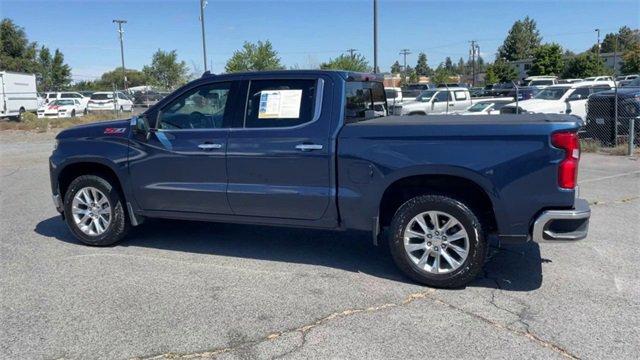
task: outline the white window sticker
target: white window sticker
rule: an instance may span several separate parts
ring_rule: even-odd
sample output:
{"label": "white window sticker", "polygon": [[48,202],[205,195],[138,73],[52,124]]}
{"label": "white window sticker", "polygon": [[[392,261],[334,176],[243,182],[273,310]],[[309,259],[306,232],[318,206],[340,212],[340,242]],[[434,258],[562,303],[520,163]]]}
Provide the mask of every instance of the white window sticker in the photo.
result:
{"label": "white window sticker", "polygon": [[302,90],[266,90],[261,92],[258,119],[269,119],[278,118],[282,119],[291,118],[299,118],[300,114],[301,99],[302,95]]}

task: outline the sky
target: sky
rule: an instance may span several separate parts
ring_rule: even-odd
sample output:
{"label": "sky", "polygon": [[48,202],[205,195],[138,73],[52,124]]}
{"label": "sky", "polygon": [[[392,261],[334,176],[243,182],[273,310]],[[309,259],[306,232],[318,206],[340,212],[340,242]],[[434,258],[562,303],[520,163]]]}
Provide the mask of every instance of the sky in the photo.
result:
{"label": "sky", "polygon": [[[536,21],[544,42],[558,42],[566,49],[576,52],[584,51],[596,42],[596,28],[601,28],[602,37],[624,25],[640,28],[640,0],[620,0],[492,1],[429,1],[379,0],[378,26],[379,36],[379,68],[388,72],[392,63],[398,60],[402,63],[401,49],[407,48],[412,52],[407,58],[407,63],[414,67],[419,52],[426,52],[430,66],[435,67],[449,55],[455,63],[460,57],[469,58],[469,40],[476,40],[485,59],[492,61],[513,22],[528,15]],[[62,51],[76,81],[93,79],[120,65],[120,51],[118,37],[113,19],[126,19],[124,39],[125,67],[139,69],[151,62],[151,56],[157,49],[176,50],[180,59],[185,61],[192,71],[200,72],[204,69],[199,14],[199,0],[20,0],[0,0],[0,17],[11,19],[25,30],[29,39],[52,49],[58,48]],[[282,1],[209,0],[205,9],[207,56],[213,73],[223,72],[226,61],[246,41],[271,40],[285,66],[303,68],[314,67],[353,48],[373,63],[373,21],[372,0]]]}

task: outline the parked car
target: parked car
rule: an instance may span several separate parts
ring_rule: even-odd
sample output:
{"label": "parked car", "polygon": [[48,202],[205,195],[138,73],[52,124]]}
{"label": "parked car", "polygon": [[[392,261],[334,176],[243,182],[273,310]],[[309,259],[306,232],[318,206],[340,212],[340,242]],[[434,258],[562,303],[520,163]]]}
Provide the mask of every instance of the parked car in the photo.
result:
{"label": "parked car", "polygon": [[500,114],[500,110],[503,106],[512,102],[512,99],[507,99],[496,98],[484,100],[477,102],[468,108],[463,112],[461,112],[461,115],[496,115]]}
{"label": "parked car", "polygon": [[572,84],[561,84],[550,86],[540,91],[533,99],[525,100],[519,102],[506,105],[501,109],[501,114],[530,113],[544,113],[551,114],[555,113],[575,115],[585,120],[586,116],[586,109],[587,99],[591,94],[612,89],[616,85],[611,81],[588,81]]}
{"label": "parked car", "polygon": [[82,105],[78,99],[59,99],[51,101],[47,104],[42,105],[37,111],[38,118],[61,118],[81,116],[85,113],[86,108]]}
{"label": "parked car", "polygon": [[423,91],[436,88],[431,84],[408,84],[401,88],[403,95],[403,101],[414,101]]}
{"label": "parked car", "polygon": [[499,97],[507,97],[513,91],[515,91],[516,87],[517,87],[515,83],[511,82],[506,82],[508,83],[502,83],[494,84],[491,89],[490,96]]}
{"label": "parked car", "polygon": [[136,118],[117,121],[101,122],[63,130],[56,137],[57,145],[50,158],[50,174],[54,203],[72,232],[80,241],[93,246],[109,246],[124,238],[131,226],[138,226],[146,218],[165,218],[302,227],[332,230],[369,231],[375,244],[385,233],[394,263],[409,277],[428,286],[459,287],[473,280],[482,270],[488,250],[488,238],[509,242],[580,240],[586,236],[590,213],[588,202],[576,198],[575,188],[580,154],[576,132],[580,125],[575,117],[559,115],[526,115],[526,128],[521,116],[484,116],[482,120],[454,115],[427,118],[394,116],[370,118],[379,93],[385,103],[382,78],[372,74],[314,70],[306,71],[233,73],[216,76],[208,74],[184,86]]}
{"label": "parked car", "polygon": [[157,92],[153,91],[137,91],[132,95],[133,97],[134,105],[142,106],[145,107],[149,107],[155,104],[163,98],[163,95]]}
{"label": "parked car", "polygon": [[387,101],[389,105],[394,105],[403,101],[403,96],[402,89],[399,87],[386,87],[384,88]]}
{"label": "parked car", "polygon": [[586,81],[592,81],[590,82],[597,81],[614,81],[612,77],[610,76],[598,76],[594,77],[588,77],[583,80]]}
{"label": "parked car", "polygon": [[548,86],[554,85],[558,84],[557,76],[530,76],[524,79],[525,85],[528,87],[534,87],[540,89],[542,89]]}
{"label": "parked car", "polygon": [[640,75],[635,74],[631,75],[620,76],[616,78],[616,83],[619,87],[623,87],[628,86],[633,83],[633,81],[639,78],[640,78]]}
{"label": "parked car", "polygon": [[[631,122],[635,117],[635,140],[636,144],[640,144],[640,121],[637,120],[640,116],[640,78],[636,78],[631,85],[626,87],[597,93],[590,96],[587,103],[587,111],[585,131],[580,134],[582,137],[595,139],[606,145],[615,145],[618,136],[628,136]],[[617,95],[617,115],[615,110],[616,99]],[[616,125],[616,115],[618,120]]]}
{"label": "parked car", "polygon": [[506,97],[510,98],[520,100],[518,101],[527,100],[532,98],[541,91],[541,87],[515,87],[509,91],[506,95]]}
{"label": "parked car", "polygon": [[559,79],[558,82],[560,84],[571,84],[580,82],[584,81],[583,79],[575,78],[571,78],[569,79]]}
{"label": "parked car", "polygon": [[397,105],[391,106],[393,115],[416,115],[437,114],[446,113],[464,110],[472,105],[471,96],[468,89],[464,88],[439,88],[437,89],[424,91],[417,97],[415,101],[407,102]]}
{"label": "parked car", "polygon": [[87,106],[88,106],[89,98],[85,96],[78,92],[46,92],[45,103],[49,103],[52,101],[59,99],[69,99],[78,100],[82,104],[83,108],[83,112],[86,112]]}
{"label": "parked car", "polygon": [[36,78],[34,74],[30,74],[5,71],[0,71],[0,117],[6,117],[20,119],[25,112],[36,112],[38,105],[38,96],[36,88]]}
{"label": "parked car", "polygon": [[463,83],[441,83],[437,85],[436,88],[455,88],[453,87],[460,88],[468,88],[468,85]]}
{"label": "parked car", "polygon": [[117,91],[114,98],[114,92],[96,92],[92,94],[90,99],[88,103],[88,112],[99,111],[112,111],[116,110],[123,111],[127,111],[131,112],[133,109],[133,103],[124,93]]}

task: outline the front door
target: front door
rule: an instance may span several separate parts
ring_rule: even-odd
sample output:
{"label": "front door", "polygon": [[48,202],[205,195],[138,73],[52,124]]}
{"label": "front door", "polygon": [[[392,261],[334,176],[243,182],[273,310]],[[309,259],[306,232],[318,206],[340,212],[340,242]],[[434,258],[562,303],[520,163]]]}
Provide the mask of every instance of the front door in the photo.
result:
{"label": "front door", "polygon": [[319,220],[328,208],[331,196],[331,165],[329,133],[331,118],[330,94],[325,94],[323,103],[323,88],[329,93],[330,86],[323,86],[324,80],[316,78],[303,79],[282,77],[277,79],[252,80],[245,86],[248,92],[246,109],[241,124],[230,132],[227,151],[228,187],[228,199],[233,213],[237,215],[309,220]]}
{"label": "front door", "polygon": [[148,139],[143,135],[134,136],[129,158],[129,165],[132,185],[137,203],[144,210],[193,212],[219,214],[231,214],[226,197],[227,176],[225,155],[231,119],[230,103],[234,96],[232,82],[220,82],[199,85],[187,90],[161,109],[157,115],[157,122]]}

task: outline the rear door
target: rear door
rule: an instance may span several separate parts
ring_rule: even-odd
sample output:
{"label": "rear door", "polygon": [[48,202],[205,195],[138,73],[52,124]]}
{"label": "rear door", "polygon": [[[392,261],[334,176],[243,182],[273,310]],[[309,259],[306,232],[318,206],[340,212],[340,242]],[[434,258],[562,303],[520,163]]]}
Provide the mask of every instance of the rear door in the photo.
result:
{"label": "rear door", "polygon": [[569,110],[571,111],[567,113],[581,117],[582,119],[586,119],[586,108],[587,100],[590,94],[590,87],[581,87],[576,89],[575,89],[567,99],[567,105]]}
{"label": "rear door", "polygon": [[185,90],[172,101],[162,107],[157,115],[156,129],[152,131],[148,139],[143,135],[133,136],[129,161],[130,177],[136,200],[141,208],[145,210],[218,214],[232,214],[226,198],[227,174],[225,153],[235,100],[237,99],[237,82],[226,81],[201,84]]}
{"label": "rear door", "polygon": [[322,218],[330,203],[331,191],[331,156],[329,136],[331,119],[331,86],[324,86],[331,79],[322,77],[290,78],[283,75],[275,78],[254,78],[244,84],[247,102],[238,128],[231,131],[228,139],[227,164],[229,182],[227,195],[233,213],[237,215],[306,220],[316,220]]}

